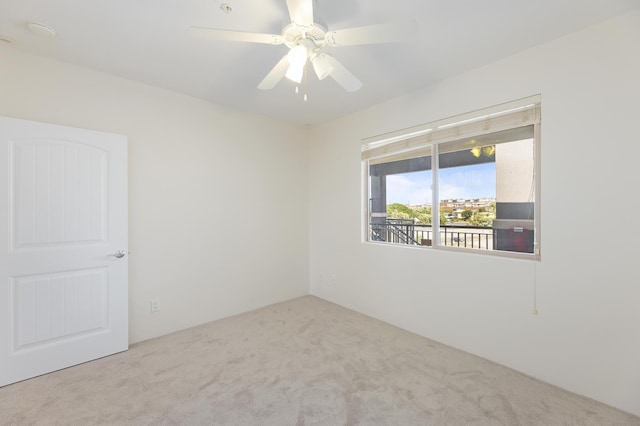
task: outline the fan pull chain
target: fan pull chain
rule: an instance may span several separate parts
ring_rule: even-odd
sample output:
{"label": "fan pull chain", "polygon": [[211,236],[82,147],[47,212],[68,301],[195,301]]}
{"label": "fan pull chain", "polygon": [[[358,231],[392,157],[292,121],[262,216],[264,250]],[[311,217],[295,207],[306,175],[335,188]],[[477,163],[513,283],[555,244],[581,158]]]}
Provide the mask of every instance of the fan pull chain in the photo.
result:
{"label": "fan pull chain", "polygon": [[304,90],[304,94],[303,101],[306,103],[308,99],[307,96],[307,67],[305,62],[305,66],[303,69],[303,78]]}
{"label": "fan pull chain", "polygon": [[[303,102],[307,102],[308,98],[307,93],[307,80],[306,65],[304,69],[303,67],[303,81],[301,82],[303,85]],[[299,85],[296,85],[294,90],[296,95],[300,95],[300,89]]]}

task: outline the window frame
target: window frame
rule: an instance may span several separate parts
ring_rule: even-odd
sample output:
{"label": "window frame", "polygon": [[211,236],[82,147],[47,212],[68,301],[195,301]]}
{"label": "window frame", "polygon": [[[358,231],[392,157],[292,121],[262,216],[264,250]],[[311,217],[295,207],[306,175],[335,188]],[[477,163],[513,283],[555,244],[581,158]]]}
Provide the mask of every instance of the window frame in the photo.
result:
{"label": "window frame", "polygon": [[[428,249],[477,254],[539,261],[541,257],[541,151],[541,95],[536,95],[487,108],[389,133],[363,139],[361,160],[362,170],[362,242],[372,244],[415,249]],[[438,170],[439,166],[439,148],[444,144],[510,129],[515,129],[533,125],[533,180],[534,188],[533,195],[534,211],[533,253],[502,250],[481,250],[476,248],[454,247],[441,244],[440,231],[440,206]],[[431,230],[433,237],[432,245],[424,246],[372,240],[371,235],[370,188],[370,165],[417,157],[421,152],[428,152],[431,157],[432,189],[431,211],[432,217]]]}

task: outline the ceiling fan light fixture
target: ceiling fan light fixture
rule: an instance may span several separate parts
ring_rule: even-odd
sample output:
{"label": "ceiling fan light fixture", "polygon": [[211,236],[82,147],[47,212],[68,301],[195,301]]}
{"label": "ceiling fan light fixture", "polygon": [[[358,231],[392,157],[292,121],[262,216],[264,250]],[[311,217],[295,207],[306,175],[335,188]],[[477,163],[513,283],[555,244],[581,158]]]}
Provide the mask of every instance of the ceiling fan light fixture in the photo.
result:
{"label": "ceiling fan light fixture", "polygon": [[333,67],[327,58],[329,56],[326,54],[320,53],[312,56],[310,60],[311,60],[314,70],[319,80],[322,80],[330,75],[333,70]]}
{"label": "ceiling fan light fixture", "polygon": [[307,46],[299,44],[292,48],[291,48],[287,56],[289,62],[292,67],[298,67],[302,68],[305,64],[307,59],[308,53]]}
{"label": "ceiling fan light fixture", "polygon": [[290,65],[285,75],[285,77],[294,82],[300,84],[302,80],[304,72],[304,63],[302,66],[298,66]]}
{"label": "ceiling fan light fixture", "polygon": [[291,48],[287,56],[288,61],[290,65],[285,75],[289,79],[297,83],[301,83],[308,55],[308,51],[305,45],[300,44],[292,48]]}

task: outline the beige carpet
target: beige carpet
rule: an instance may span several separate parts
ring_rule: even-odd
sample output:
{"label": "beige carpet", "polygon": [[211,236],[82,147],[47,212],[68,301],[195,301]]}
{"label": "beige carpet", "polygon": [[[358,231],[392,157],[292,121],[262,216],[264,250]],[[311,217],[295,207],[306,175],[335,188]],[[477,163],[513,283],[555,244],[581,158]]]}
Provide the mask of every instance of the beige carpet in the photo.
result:
{"label": "beige carpet", "polygon": [[512,425],[640,425],[640,418],[532,379],[509,369],[418,336],[311,296],[307,296],[134,345],[126,352],[5,387],[0,389],[0,423],[11,425],[34,424],[87,425],[97,424],[140,425]]}

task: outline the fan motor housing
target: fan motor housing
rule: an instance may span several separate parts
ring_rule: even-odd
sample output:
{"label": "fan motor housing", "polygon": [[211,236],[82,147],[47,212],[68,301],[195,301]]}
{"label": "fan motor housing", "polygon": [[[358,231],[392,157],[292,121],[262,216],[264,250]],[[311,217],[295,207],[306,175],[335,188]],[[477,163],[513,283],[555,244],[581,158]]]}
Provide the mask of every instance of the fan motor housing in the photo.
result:
{"label": "fan motor housing", "polygon": [[301,26],[294,23],[290,23],[283,28],[282,35],[284,43],[287,47],[292,48],[299,44],[304,44],[300,41],[309,40],[317,48],[322,47],[325,43],[325,36],[327,32],[326,28],[316,23],[311,26]]}

